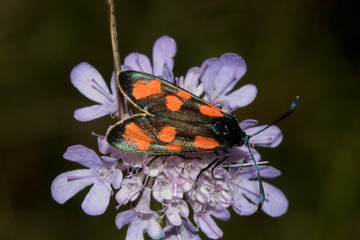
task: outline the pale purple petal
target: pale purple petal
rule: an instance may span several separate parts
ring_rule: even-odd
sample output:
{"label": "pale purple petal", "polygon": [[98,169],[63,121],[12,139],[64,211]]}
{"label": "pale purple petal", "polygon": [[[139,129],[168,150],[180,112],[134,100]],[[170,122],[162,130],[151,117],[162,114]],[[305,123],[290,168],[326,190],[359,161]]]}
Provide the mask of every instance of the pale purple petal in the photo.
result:
{"label": "pale purple petal", "polygon": [[113,72],[112,75],[110,82],[110,85],[112,93],[115,97],[116,100],[117,98],[117,82],[115,76],[115,72]]}
{"label": "pale purple petal", "polygon": [[102,162],[98,155],[92,150],[82,145],[73,145],[75,146],[70,146],[64,154],[63,157],[68,160],[75,162],[76,162],[82,165],[90,168],[94,168],[99,166],[102,165]]}
{"label": "pale purple petal", "polygon": [[145,227],[143,221],[142,221],[138,219],[131,222],[130,226],[128,228],[126,236],[126,240],[144,240],[144,229]]}
{"label": "pale purple petal", "polygon": [[57,202],[61,204],[65,203],[65,202],[87,186],[91,185],[95,181],[95,177],[92,177],[93,173],[91,169],[83,169],[81,170],[77,170],[66,172],[56,177],[53,182],[51,186],[51,191],[53,199]]}
{"label": "pale purple petal", "polygon": [[99,215],[103,214],[108,206],[110,200],[111,190],[110,186],[103,183],[103,182],[98,181],[94,183],[93,187],[92,187],[82,203],[82,208],[84,212],[90,215]]}
{"label": "pale purple petal", "polygon": [[189,91],[194,94],[194,95],[199,96],[204,92],[204,86],[200,83],[199,82],[200,77],[202,74],[204,70],[203,68],[196,67],[192,67],[194,68],[189,69],[184,80],[184,82],[182,86],[179,86]]}
{"label": "pale purple petal", "polygon": [[103,78],[97,70],[92,66],[85,62],[83,62],[78,65],[74,67],[71,73],[71,82],[83,95],[92,100],[103,104],[111,102],[108,97],[111,95],[107,86]]}
{"label": "pale purple petal", "polygon": [[151,74],[153,73],[151,65],[149,58],[145,55],[140,53],[131,53],[125,58],[124,63],[126,66],[131,68],[132,70],[139,71]]}
{"label": "pale purple petal", "polygon": [[249,202],[241,193],[237,195],[237,191],[234,191],[233,194],[234,201],[233,208],[234,210],[238,215],[245,216],[251,215],[257,211],[258,206],[254,204]]}
{"label": "pale purple petal", "polygon": [[110,181],[113,186],[115,189],[119,189],[120,188],[123,176],[123,175],[120,169],[113,169],[113,171]]}
{"label": "pale purple petal", "polygon": [[156,239],[160,239],[164,237],[165,237],[165,235],[158,221],[157,222],[155,217],[151,217],[153,218],[150,218],[148,223],[147,230],[148,233],[151,238]]}
{"label": "pale purple petal", "polygon": [[166,215],[168,220],[172,225],[176,226],[180,226],[182,224],[182,220],[178,211],[178,210],[170,205],[166,211]]}
{"label": "pale purple petal", "polygon": [[[262,210],[269,215],[273,217],[277,217],[283,215],[287,211],[288,205],[288,201],[285,196],[280,190],[273,186],[263,181],[263,185],[265,194],[265,201],[262,207]],[[259,202],[259,190],[258,181],[249,181],[244,179],[241,183],[241,187],[246,198],[247,198],[251,201],[257,205]]]}
{"label": "pale purple petal", "polygon": [[164,64],[166,65],[164,65],[162,74],[158,75],[160,77],[166,80],[171,83],[174,83],[174,77],[172,71],[166,63]]}
{"label": "pale purple petal", "polygon": [[209,59],[203,63],[208,66],[201,79],[206,91],[207,96],[213,104],[216,104],[219,96],[227,94],[235,85],[239,80],[246,72],[246,65],[244,61],[241,57],[236,54],[232,53],[227,53],[222,55],[219,59]]}
{"label": "pale purple petal", "polygon": [[[260,172],[261,177],[266,178],[273,178],[277,177],[281,175],[281,172],[275,168],[270,166],[258,166],[258,168]],[[243,169],[239,172],[239,176],[243,177],[241,178],[252,179],[256,179],[257,177],[257,172],[255,167],[254,166]]]}
{"label": "pale purple petal", "polygon": [[97,138],[98,142],[99,152],[105,155],[109,154],[112,150],[113,148],[110,147],[106,142],[103,136],[100,136]]}
{"label": "pale purple petal", "polygon": [[[239,163],[239,164],[243,163],[252,162],[253,160],[249,151],[247,147],[245,146],[239,147],[235,146],[229,150],[230,155],[226,161],[226,162],[233,163]],[[261,156],[257,150],[256,149],[252,149],[252,152],[255,159],[258,163],[261,159]]]}
{"label": "pale purple petal", "polygon": [[137,211],[141,213],[148,214],[152,213],[154,211],[151,211],[150,207],[151,189],[147,188],[146,187],[143,191],[143,193],[136,207]]}
{"label": "pale purple petal", "polygon": [[118,229],[120,229],[124,226],[130,223],[136,219],[136,213],[135,209],[130,209],[132,210],[129,210],[121,212],[116,216],[115,223]]}
{"label": "pale purple petal", "polygon": [[207,236],[208,237],[212,239],[218,239],[222,237],[223,236],[223,232],[222,231],[217,225],[213,219],[212,219],[208,213],[203,213],[205,214],[196,215],[194,216],[195,222],[197,222],[201,229]]}
{"label": "pale purple petal", "polygon": [[74,118],[79,121],[85,122],[93,120],[104,116],[110,114],[110,110],[109,106],[99,105],[93,105],[91,106],[85,107],[78,109],[74,111]]}
{"label": "pale purple petal", "polygon": [[174,62],[173,58],[176,54],[177,48],[176,43],[174,39],[168,36],[163,36],[156,40],[156,41],[153,47],[153,64],[154,68],[153,72],[155,76],[163,75],[164,69],[165,63],[171,72],[174,66]]}
{"label": "pale purple petal", "polygon": [[209,214],[210,214],[215,217],[223,221],[228,221],[230,219],[230,215],[229,211],[225,208],[219,205],[214,206],[216,207],[209,208]]}
{"label": "pale purple petal", "polygon": [[239,125],[242,130],[245,130],[251,127],[253,127],[257,125],[258,123],[258,121],[253,119],[248,119],[243,121],[239,124]]}
{"label": "pale purple petal", "polygon": [[[269,147],[273,148],[278,146],[281,142],[283,138],[283,136],[280,129],[276,126],[271,126],[266,130],[256,135],[251,138],[250,138],[249,142],[251,146],[254,145],[262,147]],[[264,128],[266,126],[259,126],[257,127],[253,127],[246,130],[246,134],[249,135],[253,134],[260,130]]]}
{"label": "pale purple petal", "polygon": [[103,136],[99,136],[97,140],[98,140],[98,142],[99,152],[105,155],[110,154],[110,157],[117,160],[121,158],[124,154],[125,153],[117,150],[116,150],[108,145]]}
{"label": "pale purple petal", "polygon": [[259,202],[259,188],[258,181],[254,180],[255,181],[252,181],[242,178],[241,181],[240,181],[236,183],[233,182],[234,185],[239,188],[237,191],[241,191],[242,194],[249,200],[257,205]]}
{"label": "pale purple petal", "polygon": [[263,205],[262,210],[270,216],[274,217],[278,217],[282,215],[287,212],[288,206],[288,201],[282,191],[281,191],[275,187],[265,182],[263,182],[265,194],[265,201]]}
{"label": "pale purple petal", "polygon": [[240,107],[243,107],[253,102],[256,97],[257,93],[257,88],[254,86],[256,85],[248,84],[233,92],[223,97],[221,102],[225,103],[225,106],[227,106],[233,111]]}

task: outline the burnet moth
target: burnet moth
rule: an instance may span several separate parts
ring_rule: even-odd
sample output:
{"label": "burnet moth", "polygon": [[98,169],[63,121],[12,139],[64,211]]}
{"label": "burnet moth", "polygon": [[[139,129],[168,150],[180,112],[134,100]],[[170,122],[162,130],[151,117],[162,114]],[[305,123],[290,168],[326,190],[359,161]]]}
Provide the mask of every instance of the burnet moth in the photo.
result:
{"label": "burnet moth", "polygon": [[[118,122],[108,130],[105,139],[110,146],[123,152],[140,153],[159,156],[203,152],[215,152],[217,157],[198,174],[196,181],[203,172],[213,166],[213,169],[226,160],[229,155],[228,150],[234,146],[247,146],[256,169],[259,186],[260,196],[258,207],[259,211],[265,199],[264,191],[258,167],[249,144],[249,139],[258,134],[292,113],[298,101],[297,96],[288,111],[276,120],[252,135],[248,135],[240,128],[236,117],[223,111],[191,93],[160,78],[146,73],[129,70],[120,72],[117,83],[121,91],[127,99],[143,113],[133,115]],[[227,155],[221,159],[218,151],[222,151]]]}

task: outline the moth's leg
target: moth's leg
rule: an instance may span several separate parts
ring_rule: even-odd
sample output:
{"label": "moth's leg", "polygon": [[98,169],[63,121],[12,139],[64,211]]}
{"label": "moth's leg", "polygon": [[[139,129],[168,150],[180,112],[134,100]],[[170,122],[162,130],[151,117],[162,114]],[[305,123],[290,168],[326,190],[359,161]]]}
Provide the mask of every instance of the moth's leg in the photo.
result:
{"label": "moth's leg", "polygon": [[224,151],[226,155],[223,159],[219,160],[212,169],[211,171],[212,173],[212,177],[215,178],[214,173],[214,169],[225,161],[229,156],[229,152],[225,150]]}
{"label": "moth's leg", "polygon": [[201,174],[210,168],[217,162],[218,162],[218,161],[220,157],[220,155],[216,150],[215,153],[217,155],[215,159],[206,166],[205,168],[201,169],[201,170],[198,174],[196,178],[196,181],[194,182],[197,182]]}
{"label": "moth's leg", "polygon": [[148,167],[158,158],[162,156],[160,155],[155,156],[152,160],[151,158],[150,162],[146,165]]}

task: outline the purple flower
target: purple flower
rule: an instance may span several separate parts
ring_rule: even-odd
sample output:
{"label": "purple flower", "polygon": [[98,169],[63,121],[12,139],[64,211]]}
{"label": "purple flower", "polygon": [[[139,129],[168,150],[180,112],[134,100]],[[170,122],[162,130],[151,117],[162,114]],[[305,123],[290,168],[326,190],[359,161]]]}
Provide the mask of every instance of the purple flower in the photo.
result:
{"label": "purple flower", "polygon": [[122,70],[134,70],[149,73],[162,78],[170,82],[174,82],[172,70],[174,65],[174,61],[173,58],[176,54],[177,48],[175,40],[167,36],[161,36],[155,43],[153,49],[153,67],[152,67],[149,59],[146,55],[139,53],[132,53],[127,56],[124,61],[124,65],[122,66]]}
{"label": "purple flower", "polygon": [[156,212],[151,210],[150,209],[151,189],[145,188],[143,192],[142,196],[134,210],[133,209],[118,213],[115,222],[119,230],[125,225],[129,225],[126,238],[127,240],[140,239],[144,239],[143,233],[147,232],[152,239],[162,239],[165,235],[158,221],[157,220],[158,216]]}
{"label": "purple flower", "polygon": [[223,236],[223,232],[222,231],[217,225],[211,216],[213,216],[219,219],[224,221],[228,221],[230,219],[230,215],[229,211],[225,208],[221,206],[218,205],[214,207],[208,207],[202,212],[196,213],[194,216],[194,221],[198,224],[201,229],[209,238],[214,239],[218,239],[222,237]]}
{"label": "purple flower", "polygon": [[104,80],[98,71],[93,67],[87,63],[83,62],[78,65],[74,67],[71,73],[71,82],[83,95],[99,104],[86,107],[79,109],[74,112],[74,117],[79,121],[90,121],[101,117],[109,114],[112,116],[118,116],[118,110],[117,89],[115,77],[114,73],[112,74],[111,83],[111,93]]}
{"label": "purple flower", "polygon": [[[105,156],[98,157],[95,152],[81,145],[71,146],[64,155],[65,159],[77,162],[89,168],[67,172],[58,176],[52,184],[52,193],[55,200],[62,204],[88,185],[93,184],[82,205],[85,212],[92,215],[102,214],[107,208],[113,189],[119,189],[114,195],[119,207],[135,206],[128,210],[119,212],[114,222],[119,230],[128,225],[126,239],[144,239],[145,232],[153,239],[200,239],[198,233],[199,229],[212,239],[220,239],[224,234],[213,218],[228,221],[230,217],[229,206],[239,215],[250,215],[256,212],[259,200],[259,186],[252,158],[246,146],[235,146],[229,150],[230,155],[225,162],[214,169],[205,170],[198,179],[199,172],[215,159],[216,153],[194,153],[183,156],[163,156],[157,157],[139,154],[123,153],[112,149],[105,142],[103,136],[98,136],[99,151]],[[256,97],[257,91],[254,85],[248,84],[237,90],[232,89],[246,72],[246,64],[241,57],[233,53],[227,53],[218,58],[207,59],[201,66],[189,69],[186,76],[173,77],[174,57],[177,50],[175,40],[167,36],[162,36],[154,43],[152,64],[146,55],[139,53],[132,53],[125,58],[122,70],[131,69],[156,75],[176,84],[198,96],[204,96],[206,100],[230,113],[236,109],[250,104]],[[117,115],[117,98],[114,74],[111,83],[112,95],[100,75],[92,66],[82,62],[72,71],[71,78],[73,83],[84,95],[101,104],[77,110],[75,116],[78,120],[87,121],[109,114]],[[269,166],[264,166],[260,154],[254,147],[277,147],[281,142],[283,137],[280,129],[274,125],[259,134],[250,138],[249,143],[262,178],[275,178],[281,174],[279,170]],[[264,181],[265,199],[262,209],[268,216],[277,217],[287,212],[288,202],[282,191]],[[247,119],[238,125],[248,135],[253,135],[265,126],[257,126],[257,120]],[[220,156],[224,157],[225,153],[219,151]],[[161,223],[166,224],[162,230]],[[125,117],[132,116],[128,112]],[[125,174],[124,180],[121,174]]]}
{"label": "purple flower", "polygon": [[214,58],[206,60],[201,67],[205,70],[204,71],[201,77],[201,82],[205,89],[206,96],[206,100],[216,106],[219,105],[226,107],[231,111],[233,111],[240,107],[243,107],[251,103],[255,99],[257,92],[255,85],[249,84],[244,86],[239,89],[229,93],[246,72],[247,67],[243,59],[235,53],[225,53],[219,58]]}
{"label": "purple flower", "polygon": [[90,215],[99,215],[104,213],[109,203],[110,196],[112,195],[112,190],[111,185],[117,190],[120,186],[122,175],[122,171],[116,168],[117,160],[111,157],[103,156],[101,158],[92,150],[82,145],[76,145],[68,148],[63,157],[68,160],[78,163],[90,169],[82,169],[70,171],[62,174],[56,177],[51,186],[51,190],[54,200],[61,204],[65,203],[69,199],[77,193],[89,185],[93,185],[82,203],[82,207],[85,212]]}
{"label": "purple flower", "polygon": [[200,238],[197,233],[198,232],[196,228],[193,226],[191,222],[189,222],[183,221],[181,225],[179,226],[175,226],[170,224],[165,227],[164,230],[166,236],[165,239],[170,240],[188,239],[189,240],[200,240]]}
{"label": "purple flower", "polygon": [[[257,180],[250,180],[252,179],[256,179],[256,171],[254,167],[249,168],[245,169],[236,168],[231,170],[231,178],[230,185],[233,190],[233,194],[232,192],[234,203],[233,208],[236,213],[240,215],[250,215],[256,212],[259,199],[259,193],[258,184]],[[266,195],[264,205],[263,203],[262,211],[273,217],[278,217],[284,214],[287,210],[288,202],[284,194],[280,190],[273,186],[263,181],[264,190]],[[280,175],[280,171],[272,167],[268,166],[259,166],[260,175],[264,178],[274,178]]]}

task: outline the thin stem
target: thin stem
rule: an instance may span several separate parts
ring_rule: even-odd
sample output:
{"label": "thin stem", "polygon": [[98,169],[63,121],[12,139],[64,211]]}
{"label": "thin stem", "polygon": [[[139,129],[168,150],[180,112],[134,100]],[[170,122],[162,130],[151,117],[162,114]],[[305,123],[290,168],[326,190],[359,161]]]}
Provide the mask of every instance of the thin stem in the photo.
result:
{"label": "thin stem", "polygon": [[[117,28],[116,23],[115,10],[114,1],[112,0],[106,0],[107,5],[108,9],[108,14],[110,30],[111,41],[112,43],[112,47],[114,62],[115,75],[117,80],[121,70],[121,63],[119,47],[118,42]],[[119,89],[118,87],[118,97],[119,115],[120,119],[124,116],[125,112],[125,109],[123,99],[124,99],[123,95]]]}

